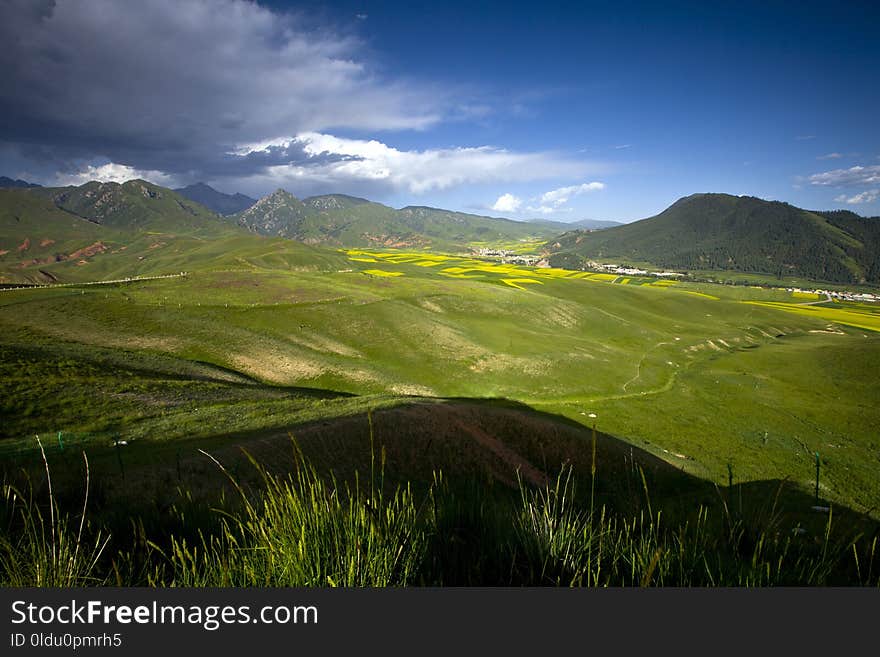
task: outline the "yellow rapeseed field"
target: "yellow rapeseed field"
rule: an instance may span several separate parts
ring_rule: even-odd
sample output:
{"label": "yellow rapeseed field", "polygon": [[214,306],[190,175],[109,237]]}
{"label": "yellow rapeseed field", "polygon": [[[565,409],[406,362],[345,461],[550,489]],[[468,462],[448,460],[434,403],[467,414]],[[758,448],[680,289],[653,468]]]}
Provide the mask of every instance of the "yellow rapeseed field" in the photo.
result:
{"label": "yellow rapeseed field", "polygon": [[880,332],[880,315],[872,313],[846,309],[830,308],[817,305],[808,305],[792,304],[781,302],[745,301],[744,303],[777,309],[787,312],[851,326],[862,329]]}

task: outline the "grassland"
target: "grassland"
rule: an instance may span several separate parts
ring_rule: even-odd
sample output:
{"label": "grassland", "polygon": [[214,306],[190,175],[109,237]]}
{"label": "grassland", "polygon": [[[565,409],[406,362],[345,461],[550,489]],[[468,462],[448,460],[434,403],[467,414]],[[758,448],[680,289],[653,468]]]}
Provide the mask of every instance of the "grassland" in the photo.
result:
{"label": "grassland", "polygon": [[[175,278],[87,286],[82,266],[65,275],[71,286],[0,291],[0,455],[7,478],[25,471],[39,483],[44,466],[33,436],[40,435],[59,489],[75,499],[82,477],[80,450],[89,452],[101,520],[117,531],[148,504],[151,531],[182,561],[151,581],[206,584],[209,564],[192,571],[192,554],[168,534],[183,521],[168,514],[179,489],[199,505],[227,486],[225,477],[198,449],[218,457],[239,479],[248,468],[242,447],[281,476],[294,465],[289,436],[295,435],[312,461],[348,480],[353,471],[370,472],[375,445],[366,433],[366,412],[375,413],[392,483],[429,490],[439,469],[456,490],[487,481],[517,490],[516,471],[538,488],[548,483],[564,463],[573,463],[582,479],[590,470],[589,430],[595,424],[607,445],[600,450],[600,503],[612,505],[640,490],[635,464],[648,468],[653,505],[670,507],[684,523],[732,483],[752,499],[772,500],[777,482],[788,481],[784,502],[806,516],[785,526],[825,520],[808,508],[814,503],[815,453],[819,452],[821,503],[852,510],[836,516],[847,531],[863,527],[856,514],[880,518],[880,397],[875,380],[880,367],[880,312],[872,304],[814,303],[780,289],[671,281],[508,264],[431,252],[376,250],[327,251],[280,240],[231,235],[159,253],[133,273],[123,254],[102,253],[90,259],[89,269],[100,277],[187,272]],[[440,551],[430,558],[480,561],[484,579],[471,570],[444,578],[442,564],[409,561],[406,582],[384,574],[396,583],[571,583],[571,571],[521,572],[511,580],[484,569],[522,567],[522,554],[501,565]],[[652,533],[656,517],[641,503],[615,526],[622,541],[672,550],[671,535]],[[740,546],[724,543],[732,561],[693,580],[671,574],[676,562],[659,564],[665,582],[784,582],[790,571],[765,581],[738,569]],[[503,494],[502,511],[475,521],[476,509],[449,502],[476,525],[536,517],[531,487],[520,502]],[[388,498],[429,545],[441,540],[444,524],[428,524],[411,494]],[[626,573],[606,554],[609,583],[633,583],[646,575],[652,556]],[[256,526],[211,527],[225,540],[242,540]],[[223,559],[228,544],[207,544],[200,558]],[[279,482],[274,502],[302,497]],[[710,553],[719,534],[714,530],[695,539]],[[490,538],[500,544],[533,539],[499,533]],[[579,583],[596,583],[578,562]],[[724,509],[714,509],[713,522],[723,523]],[[609,469],[609,449],[619,465]]]}
{"label": "grassland", "polygon": [[[256,251],[251,238],[230,237],[228,243],[206,243],[204,260],[190,258],[186,277],[106,286],[24,289],[0,292],[0,322],[3,392],[2,450],[32,449],[34,434],[55,436],[59,431],[91,436],[105,446],[111,439],[124,439],[130,446],[241,435],[360,412],[375,404],[393,405],[405,397],[507,399],[583,424],[593,412],[600,429],[638,446],[699,477],[724,484],[731,467],[738,482],[789,478],[808,489],[814,475],[814,452],[823,458],[822,496],[875,515],[880,505],[876,371],[880,371],[880,336],[875,309],[854,304],[802,306],[783,290],[687,283],[510,265],[433,253],[354,250],[334,253],[266,239]],[[184,264],[170,257],[152,264],[150,272],[182,270]],[[237,239],[249,246],[224,255]],[[118,272],[109,264],[99,266],[106,276]]]}

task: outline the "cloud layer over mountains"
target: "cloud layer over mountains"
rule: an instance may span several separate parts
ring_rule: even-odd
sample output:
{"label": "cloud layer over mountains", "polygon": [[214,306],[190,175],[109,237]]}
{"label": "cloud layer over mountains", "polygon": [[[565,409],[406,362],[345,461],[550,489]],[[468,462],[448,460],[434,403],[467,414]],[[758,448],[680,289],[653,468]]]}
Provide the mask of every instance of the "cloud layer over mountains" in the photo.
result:
{"label": "cloud layer over mountains", "polygon": [[274,13],[255,4],[231,0],[181,2],[174,0],[129,3],[112,0],[89,2],[14,0],[2,10],[0,62],[6,79],[0,90],[0,139],[10,147],[55,166],[69,169],[79,160],[102,158],[139,169],[182,175],[195,171],[207,176],[246,174],[277,163],[282,155],[285,162],[313,163],[316,158],[294,148],[247,158],[228,156],[237,145],[295,133],[341,127],[363,130],[421,129],[439,120],[445,100],[441,92],[409,82],[382,79],[357,58],[359,43],[350,37],[325,31],[295,15]]}
{"label": "cloud layer over mountains", "polygon": [[530,180],[583,173],[586,165],[551,153],[515,153],[493,145],[402,151],[378,141],[336,138],[330,131],[382,132],[426,129],[454,112],[451,90],[410,80],[389,79],[372,70],[362,55],[365,46],[356,38],[314,23],[304,15],[274,12],[254,3],[237,0],[156,0],[133,3],[102,0],[91,2],[14,0],[2,9],[0,63],[7,77],[0,90],[0,153],[46,183],[75,184],[93,178],[113,181],[145,176],[162,185],[221,179],[245,191],[287,185],[304,192],[330,185],[363,192],[384,188],[420,193],[464,183]]}

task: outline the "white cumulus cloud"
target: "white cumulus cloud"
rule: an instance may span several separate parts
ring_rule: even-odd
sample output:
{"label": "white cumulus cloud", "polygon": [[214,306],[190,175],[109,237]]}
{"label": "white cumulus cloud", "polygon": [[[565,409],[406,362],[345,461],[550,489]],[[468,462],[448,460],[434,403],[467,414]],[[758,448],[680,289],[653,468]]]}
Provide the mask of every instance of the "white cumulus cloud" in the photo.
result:
{"label": "white cumulus cloud", "polygon": [[852,205],[859,204],[872,203],[880,197],[880,190],[876,189],[871,190],[867,190],[858,194],[848,197],[844,194],[835,198],[835,201]]}
{"label": "white cumulus cloud", "polygon": [[493,146],[463,147],[416,150],[400,150],[377,140],[348,139],[315,132],[306,132],[290,137],[285,137],[238,146],[232,153],[240,157],[249,157],[275,149],[286,149],[304,152],[306,159],[268,167],[265,173],[280,185],[302,183],[320,184],[345,188],[351,184],[366,183],[419,194],[469,184],[482,184],[500,182],[523,182],[558,177],[569,177],[582,174],[592,166],[587,163],[549,152],[515,152]]}
{"label": "white cumulus cloud", "polygon": [[510,193],[505,193],[499,197],[493,205],[491,209],[501,212],[517,212],[522,205],[522,200]]}
{"label": "white cumulus cloud", "polygon": [[845,169],[840,169],[814,174],[809,177],[809,181],[813,185],[826,186],[851,186],[873,184],[880,183],[880,165],[872,165],[870,166],[855,166]]}
{"label": "white cumulus cloud", "polygon": [[545,206],[558,207],[565,204],[573,197],[589,192],[601,190],[605,188],[605,184],[601,182],[596,181],[587,183],[559,188],[544,193],[540,198],[541,204]]}
{"label": "white cumulus cloud", "polygon": [[81,185],[91,181],[124,183],[130,180],[141,179],[161,186],[171,186],[175,182],[173,176],[154,170],[140,170],[129,166],[110,162],[100,166],[89,165],[73,173],[61,173],[56,176],[56,182],[59,186],[74,185]]}

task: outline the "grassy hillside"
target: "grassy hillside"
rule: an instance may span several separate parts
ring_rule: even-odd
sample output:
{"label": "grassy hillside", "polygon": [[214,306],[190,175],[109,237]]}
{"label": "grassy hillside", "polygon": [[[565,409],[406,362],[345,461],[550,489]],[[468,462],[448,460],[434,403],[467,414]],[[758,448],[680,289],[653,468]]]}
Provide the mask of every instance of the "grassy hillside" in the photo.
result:
{"label": "grassy hillside", "polygon": [[111,229],[107,229],[60,208],[47,199],[20,190],[2,189],[0,193],[0,282],[52,282],[58,277],[53,272],[88,259],[99,252],[107,251],[112,244],[120,242],[124,238]]}
{"label": "grassy hillside", "polygon": [[638,263],[650,263],[659,267],[693,270],[725,270],[762,273],[780,277],[799,276],[814,280],[845,283],[880,283],[880,220],[860,217],[851,213],[815,213],[777,202],[719,194],[696,194],[680,200],[655,217],[599,232],[586,233],[581,231],[567,233],[548,243],[547,248],[552,254],[551,263],[569,266],[580,263],[585,259],[620,260]]}
{"label": "grassy hillside", "polygon": [[[880,365],[880,315],[873,306],[810,306],[782,291],[689,284],[659,285],[649,280],[510,266],[430,254],[364,250],[333,254],[296,244],[300,251],[284,250],[293,242],[264,240],[279,247],[234,262],[215,253],[205,258],[206,270],[190,267],[187,277],[96,288],[5,291],[0,298],[0,331],[9,354],[40,349],[38,360],[67,362],[71,348],[79,359],[93,360],[108,350],[123,360],[165,357],[215,368],[270,385],[360,395],[511,399],[582,424],[595,413],[600,430],[629,441],[695,475],[720,483],[727,480],[729,465],[741,481],[789,477],[807,487],[814,473],[813,452],[823,456],[823,494],[859,509],[879,508],[876,371]],[[193,431],[192,420],[175,422],[175,411],[159,399],[131,410],[124,400],[152,400],[152,392],[138,392],[137,379],[113,379],[96,389],[92,373],[78,379],[34,376],[27,367],[12,364],[8,370],[4,428],[9,439],[28,441],[35,431],[115,431],[134,440],[166,439]],[[290,423],[287,413],[252,414],[230,397],[199,405],[198,435],[223,435]],[[105,400],[84,414],[76,396],[89,394]]]}

